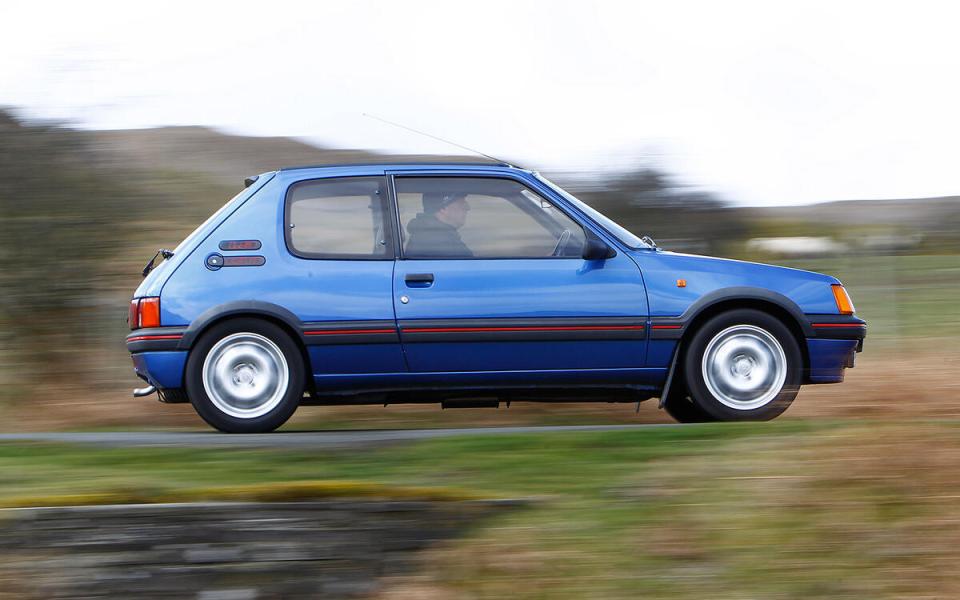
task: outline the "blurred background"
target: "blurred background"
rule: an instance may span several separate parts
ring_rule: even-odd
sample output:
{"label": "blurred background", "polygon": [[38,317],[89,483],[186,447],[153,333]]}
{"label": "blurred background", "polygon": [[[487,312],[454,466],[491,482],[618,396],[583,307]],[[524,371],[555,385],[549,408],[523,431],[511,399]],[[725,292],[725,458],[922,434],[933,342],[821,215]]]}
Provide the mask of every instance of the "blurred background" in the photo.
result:
{"label": "blurred background", "polygon": [[[671,597],[797,597],[955,596],[956,508],[960,410],[960,173],[956,165],[960,121],[960,43],[954,31],[960,9],[947,1],[889,5],[872,2],[484,2],[219,3],[13,2],[0,5],[0,229],[0,415],[4,432],[99,429],[205,429],[190,407],[130,398],[136,380],[124,344],[127,304],[144,264],[159,247],[171,248],[242,187],[244,177],[283,166],[372,160],[464,157],[462,150],[363,116],[374,114],[535,169],[639,235],[651,235],[663,249],[782,264],[837,275],[870,327],[865,351],[843,385],[806,387],[783,418],[778,441],[753,428],[701,429],[740,447],[699,462],[674,457],[670,475],[595,484],[610,516],[595,529],[564,530],[587,496],[534,519],[541,534],[526,542],[516,533],[530,524],[517,518],[442,559],[427,580],[402,581],[399,588],[415,596],[444,598],[443,590],[493,597],[503,593],[580,597],[584,589],[549,574],[568,568],[581,584],[619,564],[562,553],[585,534],[600,558],[653,538],[665,552],[639,561],[653,567],[674,560]],[[518,406],[494,411],[442,411],[433,406],[302,408],[287,429],[670,422],[648,402],[637,413],[625,405]],[[791,536],[793,567],[766,568],[796,587],[722,587],[725,576],[756,572],[779,536]],[[557,478],[526,487],[528,471],[505,471],[480,483],[511,493],[553,494],[574,456],[557,455]],[[618,527],[625,503],[649,501],[673,507],[635,529]],[[480,466],[459,462],[445,473],[457,483],[477,484],[468,475]],[[663,442],[693,447],[704,440],[690,428]],[[764,524],[729,512],[756,500]],[[437,483],[413,467],[390,477]],[[618,545],[595,545],[599,532],[619,531]],[[509,565],[497,561],[498,548],[524,557]],[[509,581],[525,577],[549,587],[510,587]],[[627,587],[611,584],[601,595],[630,597]],[[859,555],[868,546],[889,549],[887,555]],[[518,445],[540,460],[539,442]],[[714,486],[712,464],[729,477]],[[690,502],[701,496],[715,499],[708,509]],[[603,447],[601,438],[576,443]],[[741,570],[722,570],[728,558]]]}
{"label": "blurred background", "polygon": [[[138,282],[140,268],[158,247],[173,247],[238,189],[246,176],[288,165],[464,155],[463,150],[365,116],[368,112],[543,172],[637,234],[653,236],[664,249],[771,262],[826,272],[842,278],[870,327],[868,350],[848,385],[811,389],[803,395],[830,398],[816,409],[834,413],[847,401],[896,411],[893,386],[918,394],[953,377],[940,367],[917,378],[931,356],[953,360],[960,327],[960,199],[960,183],[952,157],[960,131],[960,84],[946,74],[960,66],[960,54],[949,30],[952,8],[935,4],[908,14],[916,33],[904,33],[904,12],[856,3],[774,7],[752,2],[674,6],[623,2],[495,3],[470,11],[440,2],[326,4],[281,2],[266,16],[242,3],[195,5],[175,2],[161,9],[132,9],[119,2],[82,5],[12,2],[0,9],[11,29],[0,43],[0,287],[0,407],[14,428],[196,423],[191,412],[129,399],[129,387],[137,384],[123,346],[125,303]],[[344,418],[404,419],[396,415],[346,410]],[[307,409],[297,417],[336,422],[329,410]],[[586,409],[602,420],[635,417]],[[863,372],[892,378],[876,388]],[[790,414],[815,404],[800,401]],[[954,405],[941,397],[936,410]]]}

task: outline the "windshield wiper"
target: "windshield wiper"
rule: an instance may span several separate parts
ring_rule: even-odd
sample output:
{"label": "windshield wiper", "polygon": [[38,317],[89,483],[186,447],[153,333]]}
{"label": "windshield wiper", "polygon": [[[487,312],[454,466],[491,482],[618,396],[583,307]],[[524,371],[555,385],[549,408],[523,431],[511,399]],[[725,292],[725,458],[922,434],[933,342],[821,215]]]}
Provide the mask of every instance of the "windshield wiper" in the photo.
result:
{"label": "windshield wiper", "polygon": [[659,248],[655,242],[650,236],[645,235],[640,238],[640,240],[654,249],[659,249]]}
{"label": "windshield wiper", "polygon": [[143,277],[146,277],[153,269],[155,265],[157,258],[162,256],[164,260],[171,258],[174,254],[171,250],[160,248],[156,253],[145,266],[142,272]]}

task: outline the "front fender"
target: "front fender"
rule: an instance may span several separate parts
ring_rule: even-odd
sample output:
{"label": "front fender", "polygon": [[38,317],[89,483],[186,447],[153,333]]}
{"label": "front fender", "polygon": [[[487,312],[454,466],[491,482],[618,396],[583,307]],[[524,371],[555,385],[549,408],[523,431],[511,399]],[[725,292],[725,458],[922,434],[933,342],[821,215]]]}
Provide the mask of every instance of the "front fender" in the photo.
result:
{"label": "front fender", "polygon": [[[815,337],[815,332],[809,321],[799,306],[791,299],[780,293],[762,288],[747,286],[734,286],[719,289],[704,295],[691,304],[681,315],[674,317],[654,317],[654,332],[659,330],[664,333],[675,332],[679,338],[687,324],[694,320],[702,313],[715,305],[733,300],[738,301],[756,301],[774,304],[791,315],[803,332],[805,337]],[[670,325],[679,325],[679,327],[667,327]],[[671,334],[662,337],[673,337]]]}

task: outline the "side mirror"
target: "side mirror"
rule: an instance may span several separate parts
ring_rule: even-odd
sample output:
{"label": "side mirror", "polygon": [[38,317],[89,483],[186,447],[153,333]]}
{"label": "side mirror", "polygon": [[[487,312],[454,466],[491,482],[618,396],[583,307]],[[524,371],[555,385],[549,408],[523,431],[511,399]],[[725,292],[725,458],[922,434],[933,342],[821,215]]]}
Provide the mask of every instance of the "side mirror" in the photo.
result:
{"label": "side mirror", "polygon": [[586,239],[584,244],[582,258],[588,261],[604,260],[616,256],[616,251],[602,240],[590,234]]}

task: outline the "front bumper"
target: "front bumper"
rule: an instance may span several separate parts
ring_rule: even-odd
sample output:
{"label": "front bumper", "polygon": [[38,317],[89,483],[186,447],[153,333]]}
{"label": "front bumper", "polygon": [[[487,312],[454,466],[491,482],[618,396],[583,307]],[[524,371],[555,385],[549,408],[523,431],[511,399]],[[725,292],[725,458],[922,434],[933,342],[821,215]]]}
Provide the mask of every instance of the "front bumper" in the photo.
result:
{"label": "front bumper", "polygon": [[807,338],[807,351],[809,359],[809,366],[806,378],[806,383],[835,383],[842,382],[844,378],[844,369],[854,367],[856,354],[862,352],[866,335],[866,322],[858,317],[843,315],[808,315],[809,323],[815,336]]}
{"label": "front bumper", "polygon": [[816,338],[852,340],[856,340],[860,342],[858,351],[862,350],[862,342],[866,335],[866,322],[858,317],[845,315],[806,315]]}

